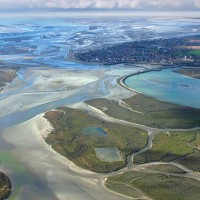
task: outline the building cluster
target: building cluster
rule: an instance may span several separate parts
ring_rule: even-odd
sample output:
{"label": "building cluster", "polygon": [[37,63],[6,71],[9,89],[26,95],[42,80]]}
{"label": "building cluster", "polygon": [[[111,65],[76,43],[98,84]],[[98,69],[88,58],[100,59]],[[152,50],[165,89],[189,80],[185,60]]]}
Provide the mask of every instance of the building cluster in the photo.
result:
{"label": "building cluster", "polygon": [[198,36],[194,36],[194,39],[190,36],[184,37],[165,39],[159,39],[140,41],[130,42],[126,43],[118,44],[114,46],[100,49],[96,50],[90,50],[86,52],[78,53],[75,54],[75,59],[86,62],[90,62],[107,64],[130,63],[147,63],[170,64],[200,64],[200,59],[199,55],[191,54],[191,49],[186,47],[196,46],[198,42],[199,44]]}

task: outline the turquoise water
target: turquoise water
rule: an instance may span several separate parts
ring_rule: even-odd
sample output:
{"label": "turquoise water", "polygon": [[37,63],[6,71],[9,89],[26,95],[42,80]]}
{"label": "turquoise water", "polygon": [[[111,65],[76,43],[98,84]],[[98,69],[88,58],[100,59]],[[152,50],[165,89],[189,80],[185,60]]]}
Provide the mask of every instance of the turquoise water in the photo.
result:
{"label": "turquoise water", "polygon": [[196,79],[186,76],[173,72],[173,69],[165,69],[161,71],[154,71],[140,74],[131,76],[126,79],[125,80],[125,84],[130,87],[137,91],[142,93],[156,98],[162,100],[169,102],[176,103],[176,104],[188,106],[196,108],[200,108],[200,80]]}
{"label": "turquoise water", "polygon": [[81,133],[84,135],[99,137],[103,137],[101,136],[105,137],[108,137],[108,135],[101,127],[93,126],[88,126],[90,127],[85,127],[83,128]]}

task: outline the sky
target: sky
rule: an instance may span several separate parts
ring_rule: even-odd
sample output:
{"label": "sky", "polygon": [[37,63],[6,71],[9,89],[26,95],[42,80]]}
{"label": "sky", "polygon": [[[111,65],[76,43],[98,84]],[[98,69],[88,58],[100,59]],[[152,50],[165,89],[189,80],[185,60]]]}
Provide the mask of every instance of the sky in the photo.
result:
{"label": "sky", "polygon": [[200,10],[200,0],[0,0],[0,9],[14,9],[39,8],[60,9],[58,8],[65,9],[119,9],[129,9],[150,10],[163,10],[161,9],[168,10],[196,10],[196,9]]}

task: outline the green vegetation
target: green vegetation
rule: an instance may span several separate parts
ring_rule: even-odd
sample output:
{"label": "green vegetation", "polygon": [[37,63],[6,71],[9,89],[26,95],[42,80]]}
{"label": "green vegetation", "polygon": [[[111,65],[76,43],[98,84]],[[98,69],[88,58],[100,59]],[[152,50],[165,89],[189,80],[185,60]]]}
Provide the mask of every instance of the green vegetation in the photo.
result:
{"label": "green vegetation", "polygon": [[149,150],[141,154],[136,156],[134,159],[134,163],[145,163],[157,161],[163,161],[168,162],[176,160],[181,163],[185,166],[195,171],[200,172],[200,165],[199,167],[200,159],[199,153],[200,139],[200,131],[192,131],[188,132],[172,132],[168,135],[164,133],[158,134],[155,138],[153,142],[153,147]]}
{"label": "green vegetation", "polygon": [[189,52],[189,54],[196,55],[200,56],[200,49],[195,49],[197,50],[193,50]]}
{"label": "green vegetation", "polygon": [[180,69],[174,70],[174,71],[181,74],[192,77],[198,79],[200,79],[200,68],[194,67],[196,68],[185,68],[185,67]]}
{"label": "green vegetation", "polygon": [[187,173],[183,170],[175,166],[168,164],[157,164],[159,165],[154,165],[147,168],[149,169],[160,172],[176,173],[177,174],[183,174]]}
{"label": "green vegetation", "polygon": [[4,199],[8,197],[10,195],[11,191],[11,187],[12,187],[9,179],[4,173],[0,172],[0,199]]}
{"label": "green vegetation", "polygon": [[[71,160],[76,164],[84,168],[97,172],[109,172],[124,167],[126,163],[126,156],[141,149],[146,145],[148,136],[147,132],[131,127],[127,126],[119,125],[102,121],[90,115],[84,111],[67,108],[58,108],[62,111],[51,111],[46,113],[45,116],[50,122],[53,125],[54,129],[48,136],[46,139],[47,143],[51,145],[56,151]],[[95,148],[101,148],[104,147],[116,147],[120,150],[123,161],[108,162],[104,162],[99,160],[96,156],[95,152]],[[82,129],[89,126],[95,126],[99,127],[105,131],[109,135],[100,137],[95,135],[94,136],[90,135],[82,134]]]}
{"label": "green vegetation", "polygon": [[110,101],[106,99],[98,99],[86,101],[86,103],[103,111],[110,116],[132,122],[145,125],[150,127],[161,128],[192,128],[200,125],[200,109],[196,109],[177,105],[157,100],[153,98],[138,94],[130,98],[124,100],[124,104],[127,108],[121,106],[115,101]]}
{"label": "green vegetation", "polygon": [[141,198],[143,194],[155,200],[186,200],[190,199],[191,200],[195,200],[200,199],[200,184],[198,181],[191,179],[182,177],[178,177],[169,175],[170,176],[159,174],[152,174],[136,172],[126,172],[126,173],[111,177],[106,181],[106,186],[110,189],[122,194],[137,198],[138,196],[137,190],[141,192]]}
{"label": "green vegetation", "polygon": [[141,196],[141,195],[135,188],[128,184],[126,184],[119,182],[112,181],[112,180],[110,177],[106,183],[106,187],[109,188],[109,189],[121,194],[135,198],[140,198]]}
{"label": "green vegetation", "polygon": [[199,150],[195,150],[195,152],[184,157],[177,161],[175,161],[190,169],[197,172],[200,172],[200,164],[199,166],[200,158],[200,152]]}

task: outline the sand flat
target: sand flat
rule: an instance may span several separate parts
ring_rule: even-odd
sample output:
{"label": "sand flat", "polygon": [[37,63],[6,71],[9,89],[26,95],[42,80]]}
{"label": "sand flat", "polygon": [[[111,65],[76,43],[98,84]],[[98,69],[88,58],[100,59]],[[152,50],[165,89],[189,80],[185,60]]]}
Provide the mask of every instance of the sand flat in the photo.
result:
{"label": "sand flat", "polygon": [[[112,192],[106,189],[102,184],[102,179],[101,175],[82,169],[74,164],[72,162],[58,154],[53,150],[43,141],[42,137],[46,132],[51,130],[51,126],[45,118],[43,118],[43,114],[41,114],[28,121],[18,125],[4,129],[2,133],[2,137],[4,141],[12,146],[11,152],[20,162],[24,166],[35,176],[40,183],[39,185],[35,182],[30,180],[28,185],[26,184],[21,186],[21,194],[19,194],[20,200],[25,200],[28,194],[30,198],[33,197],[39,199],[47,199],[52,200],[56,198],[60,200],[64,200],[68,199],[75,200],[91,200],[95,199],[100,200],[103,198],[110,200],[115,200],[128,199]],[[14,184],[20,180],[16,179],[15,178]],[[41,189],[43,187],[44,191],[41,194]]]}

